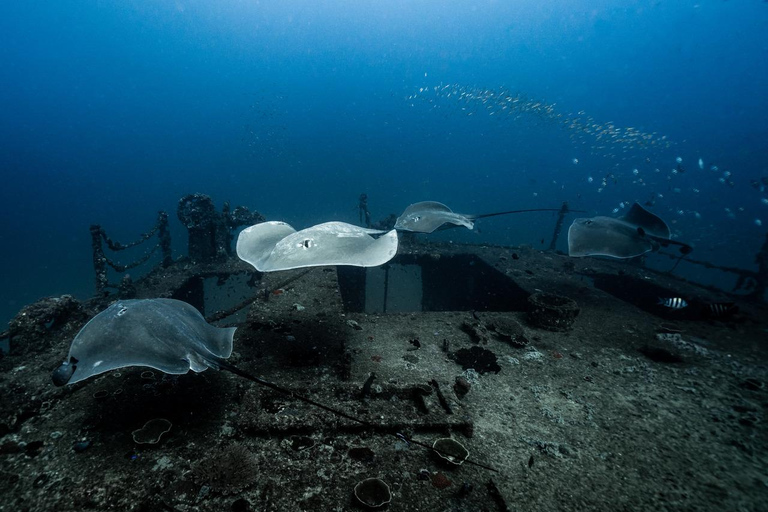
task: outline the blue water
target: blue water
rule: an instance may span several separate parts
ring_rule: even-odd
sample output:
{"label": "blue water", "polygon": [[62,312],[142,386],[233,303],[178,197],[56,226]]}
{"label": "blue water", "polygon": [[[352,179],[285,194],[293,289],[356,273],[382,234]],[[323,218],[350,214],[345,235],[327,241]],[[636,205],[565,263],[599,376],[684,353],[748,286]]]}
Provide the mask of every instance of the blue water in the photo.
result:
{"label": "blue water", "polygon": [[[0,320],[7,320],[23,305],[46,295],[71,293],[83,299],[94,292],[88,225],[99,222],[113,238],[128,242],[153,225],[158,209],[170,212],[176,255],[183,253],[186,237],[175,215],[177,199],[190,192],[208,193],[220,207],[225,199],[299,228],[327,220],[357,221],[357,195],[367,191],[373,218],[401,212],[412,201],[439,200],[464,213],[482,213],[513,208],[558,207],[562,201],[595,214],[609,215],[624,202],[655,200],[654,211],[671,223],[676,236],[695,245],[697,258],[750,269],[768,227],[767,193],[749,183],[768,175],[768,3],[756,0],[730,1],[644,0],[423,2],[403,1],[177,2],[3,2],[0,6],[0,84],[1,254]],[[481,104],[465,105],[438,92],[446,85],[513,95],[552,106],[552,112],[635,129],[672,143],[669,147],[596,148],[594,136],[577,133],[546,116],[530,112],[512,116]],[[482,219],[474,232],[454,230],[441,236],[461,241],[535,245],[552,233],[553,217],[546,214]],[[685,173],[674,173],[680,156]]]}

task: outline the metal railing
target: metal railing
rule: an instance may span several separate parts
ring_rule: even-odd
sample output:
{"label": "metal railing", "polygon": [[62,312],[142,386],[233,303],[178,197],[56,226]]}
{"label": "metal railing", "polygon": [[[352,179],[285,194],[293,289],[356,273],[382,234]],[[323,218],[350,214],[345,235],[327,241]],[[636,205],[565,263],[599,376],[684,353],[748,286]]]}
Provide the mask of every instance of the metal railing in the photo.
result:
{"label": "metal railing", "polygon": [[[108,283],[107,271],[109,266],[120,274],[146,263],[160,248],[162,256],[161,265],[165,267],[172,263],[171,240],[168,224],[168,214],[160,210],[155,226],[149,231],[143,234],[133,242],[126,244],[115,241],[109,237],[101,226],[95,224],[90,226],[92,242],[93,261],[97,294],[104,294],[106,288],[120,288],[119,284]],[[157,244],[142,257],[128,264],[121,264],[108,258],[104,251],[104,243],[112,251],[119,252],[136,246],[147,241],[155,235],[159,238]]]}

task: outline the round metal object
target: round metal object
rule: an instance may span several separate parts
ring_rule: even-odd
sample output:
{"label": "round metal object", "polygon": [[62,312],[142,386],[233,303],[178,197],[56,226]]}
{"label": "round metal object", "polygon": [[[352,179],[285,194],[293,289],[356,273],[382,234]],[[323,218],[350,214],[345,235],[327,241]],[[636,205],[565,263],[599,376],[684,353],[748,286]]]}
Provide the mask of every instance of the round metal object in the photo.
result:
{"label": "round metal object", "polygon": [[566,331],[570,329],[579,313],[580,309],[575,301],[567,297],[557,295],[548,293],[536,293],[528,297],[529,306],[528,317],[531,324],[537,327],[552,331]]}

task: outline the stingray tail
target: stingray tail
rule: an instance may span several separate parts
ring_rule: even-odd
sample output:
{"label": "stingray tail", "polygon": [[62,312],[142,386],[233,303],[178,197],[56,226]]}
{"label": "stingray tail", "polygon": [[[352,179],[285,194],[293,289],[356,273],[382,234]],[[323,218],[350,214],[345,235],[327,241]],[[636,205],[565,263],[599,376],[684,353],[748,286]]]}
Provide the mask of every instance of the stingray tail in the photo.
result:
{"label": "stingray tail", "polygon": [[215,361],[210,361],[219,369],[226,370],[246,379],[284,394],[288,395],[299,400],[327,411],[333,414],[369,427],[375,427],[375,425],[367,421],[357,417],[352,416],[340,410],[325,405],[273,383],[255,376],[238,368],[225,360],[217,358]]}
{"label": "stingray tail", "polygon": [[678,247],[680,255],[676,260],[674,264],[666,274],[672,274],[675,270],[681,261],[687,257],[693,250],[693,247],[689,245],[682,242],[670,241],[671,244],[680,246]]}
{"label": "stingray tail", "polygon": [[[338,416],[352,421],[374,430],[382,430],[378,426],[368,421],[348,414],[338,409],[328,406],[273,383],[260,378],[242,370],[223,359],[219,358],[209,358],[209,363],[212,368],[228,371],[246,379],[284,394],[296,399],[324,410]],[[420,446],[429,450],[433,450],[443,455],[451,456],[452,454],[440,450],[421,442],[415,440],[399,432],[386,432],[409,444],[414,444]],[[467,459],[464,462],[495,472],[499,472],[495,468]]]}
{"label": "stingray tail", "polygon": [[670,239],[647,234],[642,227],[638,227],[637,230],[638,235],[647,239],[654,245],[653,251],[655,251],[662,247],[668,247],[671,245],[676,245],[681,255],[678,259],[673,268],[669,272],[671,273],[676,267],[678,263],[693,251],[693,247],[686,243]]}
{"label": "stingray tail", "polygon": [[[532,209],[512,210],[500,212],[490,213],[485,214],[473,215],[470,217],[472,220],[476,220],[482,218],[504,215],[516,213],[535,212],[544,212],[548,211],[555,212],[560,212],[561,208],[554,209],[545,208],[541,209]],[[567,210],[568,213],[573,212],[582,213],[585,211],[579,210]]]}

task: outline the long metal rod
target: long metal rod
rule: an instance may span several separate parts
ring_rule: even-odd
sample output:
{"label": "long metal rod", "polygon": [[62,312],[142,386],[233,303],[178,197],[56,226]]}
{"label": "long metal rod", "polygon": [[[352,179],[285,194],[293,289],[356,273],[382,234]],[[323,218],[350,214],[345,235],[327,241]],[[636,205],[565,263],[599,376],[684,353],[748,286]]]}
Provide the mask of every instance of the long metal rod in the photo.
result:
{"label": "long metal rod", "polygon": [[[216,359],[215,364],[220,368],[228,371],[246,379],[284,394],[324,410],[333,414],[363,425],[374,430],[381,430],[377,425],[366,420],[351,415],[343,411],[326,405],[273,383],[252,375],[221,359]],[[447,457],[454,455],[415,440],[401,433],[386,432],[407,443],[411,443],[436,452]],[[464,462],[498,473],[499,471],[492,467],[466,458]]]}

